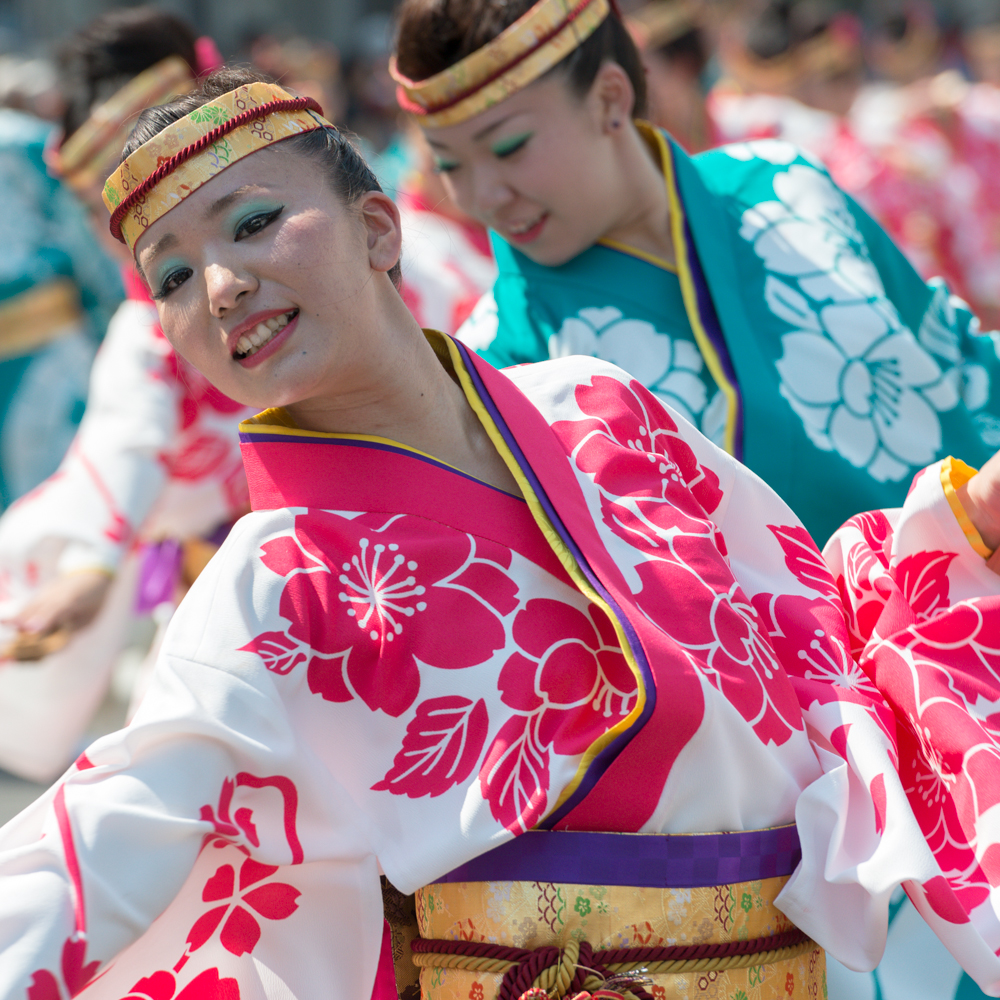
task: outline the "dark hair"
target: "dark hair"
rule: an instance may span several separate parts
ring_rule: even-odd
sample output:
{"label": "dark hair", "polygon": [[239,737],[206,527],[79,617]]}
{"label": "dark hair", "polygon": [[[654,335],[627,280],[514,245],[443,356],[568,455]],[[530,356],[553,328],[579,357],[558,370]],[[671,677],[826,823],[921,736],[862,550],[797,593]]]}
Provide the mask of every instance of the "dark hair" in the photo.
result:
{"label": "dark hair", "polygon": [[[305,157],[315,159],[323,168],[326,178],[337,195],[349,206],[367,191],[382,191],[380,184],[357,148],[345,133],[335,128],[323,128],[282,140],[281,146]],[[241,86],[259,82],[273,82],[267,75],[241,67],[223,67],[202,80],[197,89],[169,103],[144,110],[140,115],[124,146],[122,161],[168,126],[205,104]],[[387,273],[397,289],[401,281],[401,264],[398,260]]]}
{"label": "dark hair", "polygon": [[670,41],[664,43],[655,50],[660,57],[672,64],[679,64],[684,68],[694,77],[700,76],[704,71],[708,63],[709,56],[702,29],[696,25]]}
{"label": "dark hair", "polygon": [[64,137],[68,138],[87,120],[94,105],[107,99],[135,76],[171,55],[181,56],[196,73],[195,31],[185,22],[173,15],[152,7],[140,7],[112,11],[90,22],[61,46],[57,56],[61,88],[66,103],[63,118]]}
{"label": "dark hair", "polygon": [[[492,40],[531,8],[536,0],[403,0],[399,14],[396,58],[399,72],[414,80],[424,80],[453,65]],[[581,97],[588,93],[603,63],[612,60],[623,68],[631,81],[635,94],[634,116],[641,117],[646,111],[646,79],[640,56],[635,44],[619,17],[613,11],[585,41],[549,72],[564,72],[568,77],[572,92]]]}
{"label": "dark hair", "polygon": [[766,60],[777,58],[787,54],[800,45],[826,32],[836,17],[838,9],[831,0],[771,0],[748,25],[746,43],[748,50],[759,59]]}

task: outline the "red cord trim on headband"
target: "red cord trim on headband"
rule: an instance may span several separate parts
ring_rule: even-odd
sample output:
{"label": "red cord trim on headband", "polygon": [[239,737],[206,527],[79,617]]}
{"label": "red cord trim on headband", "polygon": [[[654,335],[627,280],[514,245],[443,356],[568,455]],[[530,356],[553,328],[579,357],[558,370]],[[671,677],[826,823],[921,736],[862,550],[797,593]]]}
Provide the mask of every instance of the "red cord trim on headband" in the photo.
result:
{"label": "red cord trim on headband", "polygon": [[[535,41],[534,45],[484,80],[445,103],[426,108],[410,100],[407,96],[403,85],[397,86],[397,101],[403,110],[416,115],[437,114],[454,106],[501,77],[541,48],[573,22],[594,0],[582,0],[579,4],[570,11],[565,20],[546,34]],[[613,12],[617,9],[616,0],[608,0]],[[409,84],[424,82],[408,80]]]}
{"label": "red cord trim on headband", "polygon": [[[131,191],[111,215],[110,230],[115,238],[124,242],[121,230],[121,222],[133,205],[181,164],[230,132],[255,119],[278,111],[310,110],[322,115],[322,107],[313,99],[306,96],[292,99],[280,100],[250,108],[220,124],[162,163]],[[323,127],[317,123],[317,128]]]}

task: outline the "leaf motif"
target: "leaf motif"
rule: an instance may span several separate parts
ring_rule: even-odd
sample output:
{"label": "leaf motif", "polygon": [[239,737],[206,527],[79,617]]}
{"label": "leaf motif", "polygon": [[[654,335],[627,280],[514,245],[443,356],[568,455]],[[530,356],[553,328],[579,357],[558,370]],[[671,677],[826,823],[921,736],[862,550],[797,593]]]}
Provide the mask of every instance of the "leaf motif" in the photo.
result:
{"label": "leaf motif", "polygon": [[445,696],[422,702],[408,726],[400,751],[396,754],[392,767],[381,781],[372,786],[372,790],[403,794],[411,798],[439,795],[466,779],[478,761],[488,732],[488,712],[482,699],[473,704],[471,700],[458,696]]}
{"label": "leaf motif", "polygon": [[785,564],[801,583],[835,602],[839,597],[836,584],[814,541],[804,527],[791,525],[767,525],[783,550]]}
{"label": "leaf motif", "polygon": [[542,816],[547,802],[547,790],[549,783],[549,764],[547,752],[537,748],[532,731],[538,717],[518,715],[508,720],[493,741],[479,775],[481,792],[490,805],[492,815],[513,833],[520,833],[532,828]]}
{"label": "leaf motif", "polygon": [[240,648],[240,651],[246,651],[258,654],[267,669],[280,675],[286,675],[307,658],[299,643],[283,632],[271,631],[256,636],[251,642]]}
{"label": "leaf motif", "polygon": [[948,568],[956,554],[942,551],[925,551],[906,557],[899,562],[894,574],[910,606],[917,616],[924,618],[950,606]]}

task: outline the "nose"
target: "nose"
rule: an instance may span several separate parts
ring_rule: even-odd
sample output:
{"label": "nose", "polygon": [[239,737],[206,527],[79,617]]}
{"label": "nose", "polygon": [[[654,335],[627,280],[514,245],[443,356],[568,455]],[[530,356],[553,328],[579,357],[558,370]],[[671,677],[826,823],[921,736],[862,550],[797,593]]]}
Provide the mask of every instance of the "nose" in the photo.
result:
{"label": "nose", "polygon": [[478,164],[472,170],[470,198],[470,208],[465,210],[485,224],[490,224],[498,211],[514,199],[515,194],[503,177],[492,165]]}
{"label": "nose", "polygon": [[214,318],[221,318],[238,305],[242,298],[253,292],[258,286],[257,280],[251,273],[244,271],[235,271],[232,267],[218,263],[213,263],[206,268],[205,275],[210,313]]}

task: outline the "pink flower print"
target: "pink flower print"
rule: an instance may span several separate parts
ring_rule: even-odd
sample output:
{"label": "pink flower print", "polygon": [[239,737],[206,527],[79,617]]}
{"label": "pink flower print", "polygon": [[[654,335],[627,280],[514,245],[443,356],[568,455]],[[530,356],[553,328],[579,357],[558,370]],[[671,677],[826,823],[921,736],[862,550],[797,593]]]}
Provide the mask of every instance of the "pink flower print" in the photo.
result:
{"label": "pink flower print", "polygon": [[[177,994],[175,1000],[241,1000],[238,982],[235,978],[227,977],[221,978],[217,968],[211,968],[200,973]],[[151,976],[138,981],[123,1000],[172,1000],[176,986],[174,977],[170,972],[158,971]]]}
{"label": "pink flower print", "polygon": [[201,896],[205,902],[225,901],[201,916],[192,927],[187,938],[188,948],[185,956],[176,968],[180,968],[190,954],[202,947],[221,924],[220,941],[225,949],[238,956],[253,951],[261,935],[261,928],[253,913],[271,920],[286,920],[299,907],[296,901],[301,892],[293,886],[285,883],[263,881],[278,871],[278,867],[262,864],[249,857],[240,866],[238,887],[233,865],[223,864],[206,883]]}
{"label": "pink flower print", "polygon": [[[705,539],[678,536],[671,544],[672,559],[652,559],[636,567],[644,586],[636,599],[645,614],[691,656],[694,665],[737,709],[764,743],[773,740],[778,746],[787,741],[793,731],[803,729],[801,710],[792,684],[762,630],[756,612],[736,582],[722,555]],[[670,602],[645,596],[670,594]]]}
{"label": "pink flower print", "polygon": [[86,938],[74,935],[65,940],[62,950],[60,970],[62,983],[65,988],[65,993],[60,987],[60,980],[48,970],[38,970],[32,974],[32,982],[27,991],[28,1000],[64,1000],[64,997],[72,997],[81,991],[96,973],[101,963],[96,960],[85,964],[86,950]]}
{"label": "pink flower print", "polygon": [[307,670],[309,689],[328,701],[342,702],[360,698],[370,708],[397,718],[411,707],[418,695],[420,678],[417,661],[442,669],[462,669],[484,662],[506,642],[501,618],[517,605],[517,584],[509,577],[510,553],[505,547],[416,517],[369,514],[350,519],[316,509],[295,518],[295,534],[268,542],[261,557],[270,568],[288,577],[279,603],[280,614],[290,621],[287,645],[272,632],[259,636],[248,646],[275,663],[273,669],[292,669],[296,663],[292,644],[301,643],[313,651]]}
{"label": "pink flower print", "polygon": [[507,658],[498,681],[504,703],[517,712],[502,727],[489,748],[479,774],[481,792],[490,805],[492,815],[513,832],[522,832],[534,826],[546,810],[551,751],[568,756],[580,755],[601,736],[621,722],[635,706],[637,682],[621,652],[612,624],[596,606],[590,605],[588,614],[553,599],[533,599],[516,615],[513,633],[520,650]]}
{"label": "pink flower print", "polygon": [[662,500],[669,499],[673,505],[694,517],[703,517],[717,508],[723,496],[716,473],[701,466],[692,450],[659,400],[634,379],[627,387],[610,376],[594,376],[588,385],[577,386],[575,395],[578,406],[590,419],[578,421],[560,421],[553,425],[554,432],[574,450],[575,461],[582,471],[593,474],[598,485],[612,497],[647,497]]}
{"label": "pink flower print", "polygon": [[507,660],[501,672],[499,685],[504,703],[520,711],[540,714],[538,737],[541,745],[563,755],[580,755],[609,729],[620,723],[636,705],[637,681],[620,650],[616,634],[607,617],[595,604],[588,607],[589,616],[567,604],[552,599],[532,599],[514,620],[513,635],[520,649]]}

